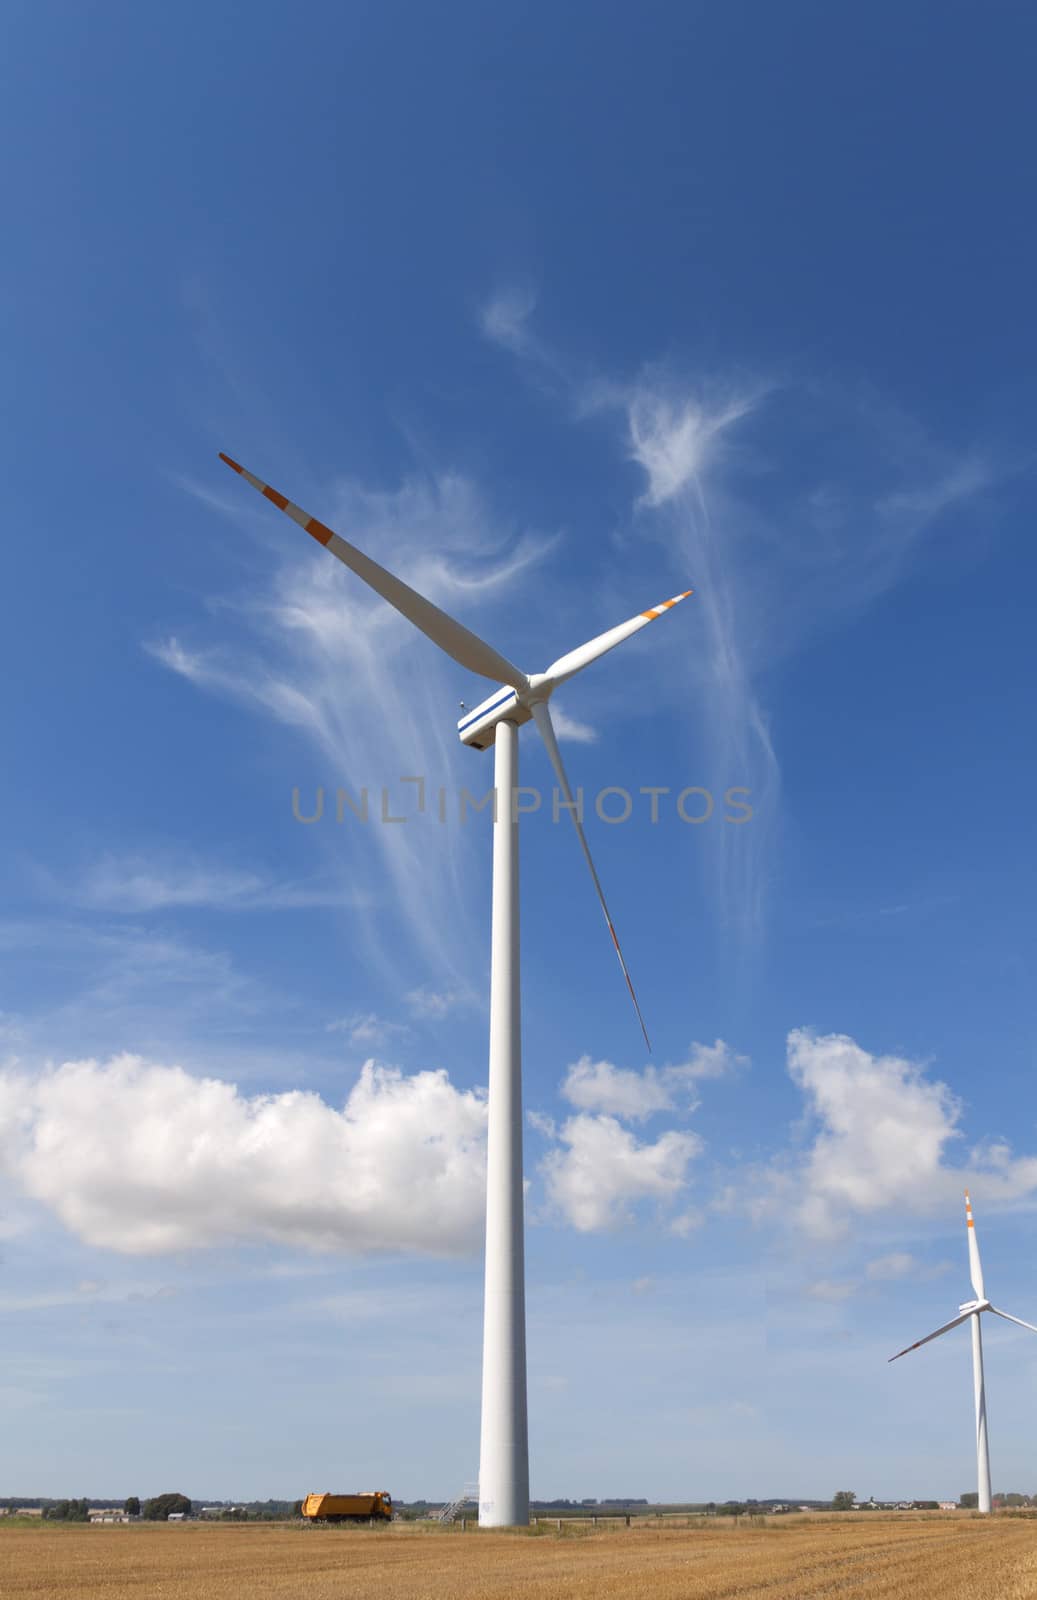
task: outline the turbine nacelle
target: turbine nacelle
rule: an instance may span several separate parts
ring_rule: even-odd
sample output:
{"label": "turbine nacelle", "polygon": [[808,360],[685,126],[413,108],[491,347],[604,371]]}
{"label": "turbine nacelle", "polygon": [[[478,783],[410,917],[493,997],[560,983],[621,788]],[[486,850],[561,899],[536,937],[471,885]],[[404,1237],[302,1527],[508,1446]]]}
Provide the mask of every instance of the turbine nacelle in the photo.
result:
{"label": "turbine nacelle", "polygon": [[497,725],[505,719],[519,726],[531,720],[532,713],[527,696],[519,694],[514,687],[503,685],[477,706],[466,711],[463,717],[458,720],[457,727],[461,742],[471,747],[482,750],[490,749],[495,742]]}
{"label": "turbine nacelle", "polygon": [[969,1314],[975,1312],[980,1312],[993,1309],[989,1300],[983,1299],[975,1299],[961,1304],[958,1309],[961,1314]]}
{"label": "turbine nacelle", "polygon": [[461,742],[476,749],[487,750],[495,743],[497,727],[503,719],[521,726],[532,719],[534,705],[546,703],[559,682],[549,672],[529,675],[527,689],[523,691],[503,683],[489,696],[477,706],[465,709],[464,715],[456,722]]}

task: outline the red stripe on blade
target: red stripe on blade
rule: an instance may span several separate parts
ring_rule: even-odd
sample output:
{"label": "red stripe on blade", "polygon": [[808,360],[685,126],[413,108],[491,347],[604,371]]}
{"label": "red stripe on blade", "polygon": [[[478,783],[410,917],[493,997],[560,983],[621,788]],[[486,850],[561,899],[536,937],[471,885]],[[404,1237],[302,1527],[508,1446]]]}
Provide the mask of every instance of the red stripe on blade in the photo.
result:
{"label": "red stripe on blade", "polygon": [[327,527],[316,518],[311,518],[306,527],[306,531],[322,545],[327,546],[333,536],[333,531]]}

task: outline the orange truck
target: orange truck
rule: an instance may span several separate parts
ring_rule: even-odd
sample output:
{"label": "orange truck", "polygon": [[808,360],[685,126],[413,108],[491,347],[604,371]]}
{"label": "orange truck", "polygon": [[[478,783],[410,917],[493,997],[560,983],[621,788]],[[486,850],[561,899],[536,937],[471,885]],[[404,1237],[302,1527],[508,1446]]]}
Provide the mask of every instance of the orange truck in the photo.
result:
{"label": "orange truck", "polygon": [[340,1495],[328,1493],[310,1493],[302,1503],[301,1515],[311,1523],[333,1523],[366,1521],[387,1522],[392,1520],[392,1497],[385,1491],[371,1492]]}

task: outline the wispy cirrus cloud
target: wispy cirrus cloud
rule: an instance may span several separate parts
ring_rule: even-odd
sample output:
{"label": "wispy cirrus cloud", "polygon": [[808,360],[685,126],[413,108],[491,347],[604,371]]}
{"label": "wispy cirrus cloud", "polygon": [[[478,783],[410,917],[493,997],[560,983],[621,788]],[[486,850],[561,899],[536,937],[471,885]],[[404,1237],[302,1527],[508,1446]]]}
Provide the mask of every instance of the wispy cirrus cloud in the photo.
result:
{"label": "wispy cirrus cloud", "polygon": [[[215,603],[217,627],[194,620],[190,643],[181,630],[147,645],[153,658],[201,690],[229,699],[298,735],[309,758],[323,764],[329,785],[377,793],[406,775],[421,774],[429,784],[472,782],[472,755],[457,743],[452,726],[460,693],[472,696],[472,679],[350,573],[283,519],[283,555],[265,554],[254,588]],[[463,618],[476,608],[479,628],[511,650],[506,623],[524,583],[552,548],[550,538],[502,526],[470,480],[455,472],[409,479],[392,491],[372,490],[348,478],[320,491],[285,485],[308,506],[430,598]],[[431,837],[420,818],[402,825],[343,830],[334,843],[355,888],[395,907],[430,967],[445,977],[471,968],[474,922],[468,921],[471,874],[462,869],[466,840],[444,828]],[[366,948],[391,969],[393,960],[385,931],[369,924]],[[254,520],[278,515],[254,496],[242,502]],[[290,776],[291,746],[284,745],[285,774]],[[455,936],[446,942],[440,932],[448,920]]]}
{"label": "wispy cirrus cloud", "polygon": [[159,854],[104,855],[75,880],[62,879],[60,885],[50,873],[41,874],[42,881],[68,902],[92,910],[131,914],[170,910],[200,908],[231,911],[271,911],[370,905],[370,898],[341,883],[337,888],[324,877],[307,881],[279,881],[261,872],[217,866],[198,859]]}
{"label": "wispy cirrus cloud", "polygon": [[211,939],[199,941],[126,918],[82,920],[50,918],[16,918],[0,922],[0,951],[11,985],[17,985],[23,968],[38,972],[44,956],[51,990],[29,1010],[8,1019],[8,1044],[17,1054],[48,1055],[68,1049],[103,1049],[161,1036],[183,1038],[185,1031],[206,1027],[211,1035],[247,1027],[273,1008],[286,1009],[287,996],[241,972],[229,952]]}
{"label": "wispy cirrus cloud", "polygon": [[831,1304],[837,1304],[855,1296],[858,1285],[851,1280],[819,1279],[808,1283],[803,1291],[807,1298]]}
{"label": "wispy cirrus cloud", "polygon": [[214,650],[193,650],[185,647],[177,637],[171,636],[166,639],[149,642],[145,647],[154,659],[200,688],[211,690],[254,709],[262,709],[272,714],[278,721],[307,731],[320,739],[326,739],[330,731],[322,719],[319,703],[294,685],[262,674],[256,677],[234,665],[233,653],[225,648]]}
{"label": "wispy cirrus cloud", "polygon": [[405,1002],[412,1016],[422,1020],[440,1021],[458,1009],[472,1004],[473,997],[468,989],[436,989],[427,985],[409,991],[405,997]]}
{"label": "wispy cirrus cloud", "polygon": [[389,1020],[369,1011],[337,1019],[327,1024],[326,1031],[345,1034],[351,1044],[371,1047],[383,1044],[389,1040],[405,1035],[410,1031],[407,1024]]}
{"label": "wispy cirrus cloud", "polygon": [[479,309],[478,320],[483,335],[492,342],[517,353],[526,353],[530,348],[530,320],[536,305],[536,294],[529,284],[514,283],[501,286]]}
{"label": "wispy cirrus cloud", "polygon": [[0,921],[0,959],[10,995],[19,995],[19,1007],[0,1014],[0,1062],[19,1063],[30,1076],[49,1062],[90,1057],[106,1060],[122,1052],[178,1060],[185,1068],[236,1082],[285,1088],[302,1082],[336,1084],[342,1079],[342,1043],[326,1031],[323,1018],[295,991],[288,968],[256,974],[240,963],[227,943],[214,937],[219,925],[211,922],[202,934],[195,931],[195,918],[181,922],[166,911],[136,914],[92,912]]}
{"label": "wispy cirrus cloud", "polygon": [[780,771],[766,713],[755,686],[744,640],[740,572],[732,550],[730,528],[714,517],[712,484],[720,471],[730,434],[760,405],[760,391],[683,393],[661,377],[645,374],[623,400],[630,456],[644,472],[647,484],[639,505],[677,545],[693,584],[702,627],[697,632],[693,675],[708,767],[749,789],[753,797],[753,827],[722,830],[712,859],[723,914],[745,935],[756,935],[762,927],[780,792]]}
{"label": "wispy cirrus cloud", "polygon": [[893,1281],[902,1279],[919,1271],[921,1265],[910,1252],[898,1251],[874,1259],[869,1262],[866,1269],[866,1276],[871,1281]]}
{"label": "wispy cirrus cloud", "polygon": [[693,646],[682,637],[660,642],[676,680],[685,682],[695,704],[696,743],[712,770],[753,791],[753,827],[724,830],[710,861],[718,904],[729,925],[752,937],[763,928],[779,831],[781,773],[761,678],[780,658],[872,603],[917,566],[927,544],[998,480],[995,465],[978,451],[947,449],[880,396],[845,393],[829,382],[681,371],[675,364],[647,364],[631,378],[583,371],[546,347],[533,328],[533,306],[506,291],[490,299],[479,322],[485,335],[516,356],[536,381],[548,377],[570,420],[612,424],[618,451],[643,474],[625,544],[636,536],[666,547],[681,585],[695,588],[698,619]]}
{"label": "wispy cirrus cloud", "polygon": [[701,491],[702,477],[724,447],[726,431],[753,411],[757,398],[750,391],[710,400],[694,395],[669,393],[665,388],[655,388],[647,378],[643,386],[637,385],[624,397],[630,458],[643,469],[648,483],[639,504],[657,510],[690,489]]}
{"label": "wispy cirrus cloud", "polygon": [[559,742],[586,743],[596,742],[598,738],[597,731],[587,723],[569,715],[557,704],[553,703],[551,710],[552,722]]}
{"label": "wispy cirrus cloud", "polygon": [[780,771],[765,712],[754,685],[743,641],[744,619],[740,616],[738,570],[731,548],[730,529],[713,522],[713,485],[727,463],[737,429],[760,407],[768,387],[761,383],[688,383],[650,366],[629,383],[604,375],[567,374],[532,335],[526,311],[520,339],[495,339],[534,370],[560,372],[574,419],[620,418],[620,449],[643,473],[645,485],[635,504],[635,528],[647,537],[665,540],[674,559],[675,585],[693,586],[706,637],[697,630],[694,650],[683,640],[662,647],[681,656],[678,671],[695,695],[697,721],[705,730],[703,755],[725,784],[738,783],[752,789],[755,825],[750,829],[725,829],[711,858],[719,904],[726,919],[750,936],[761,929],[780,790]]}
{"label": "wispy cirrus cloud", "polygon": [[861,1296],[873,1298],[882,1291],[882,1285],[898,1284],[909,1278],[919,1282],[929,1282],[944,1276],[952,1268],[948,1261],[924,1262],[911,1252],[897,1251],[873,1259],[866,1263],[863,1274],[833,1278],[827,1277],[808,1281],[801,1291],[786,1287],[785,1294],[801,1293],[809,1299],[831,1304],[838,1304]]}

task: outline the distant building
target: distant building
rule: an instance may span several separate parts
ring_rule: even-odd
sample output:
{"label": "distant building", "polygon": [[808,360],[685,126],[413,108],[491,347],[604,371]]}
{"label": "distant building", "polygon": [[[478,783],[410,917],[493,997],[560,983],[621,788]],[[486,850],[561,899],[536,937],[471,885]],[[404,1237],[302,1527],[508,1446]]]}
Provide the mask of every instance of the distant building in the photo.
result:
{"label": "distant building", "polygon": [[186,1514],[183,1512],[173,1512],[167,1514],[167,1521],[182,1521],[186,1519]]}

